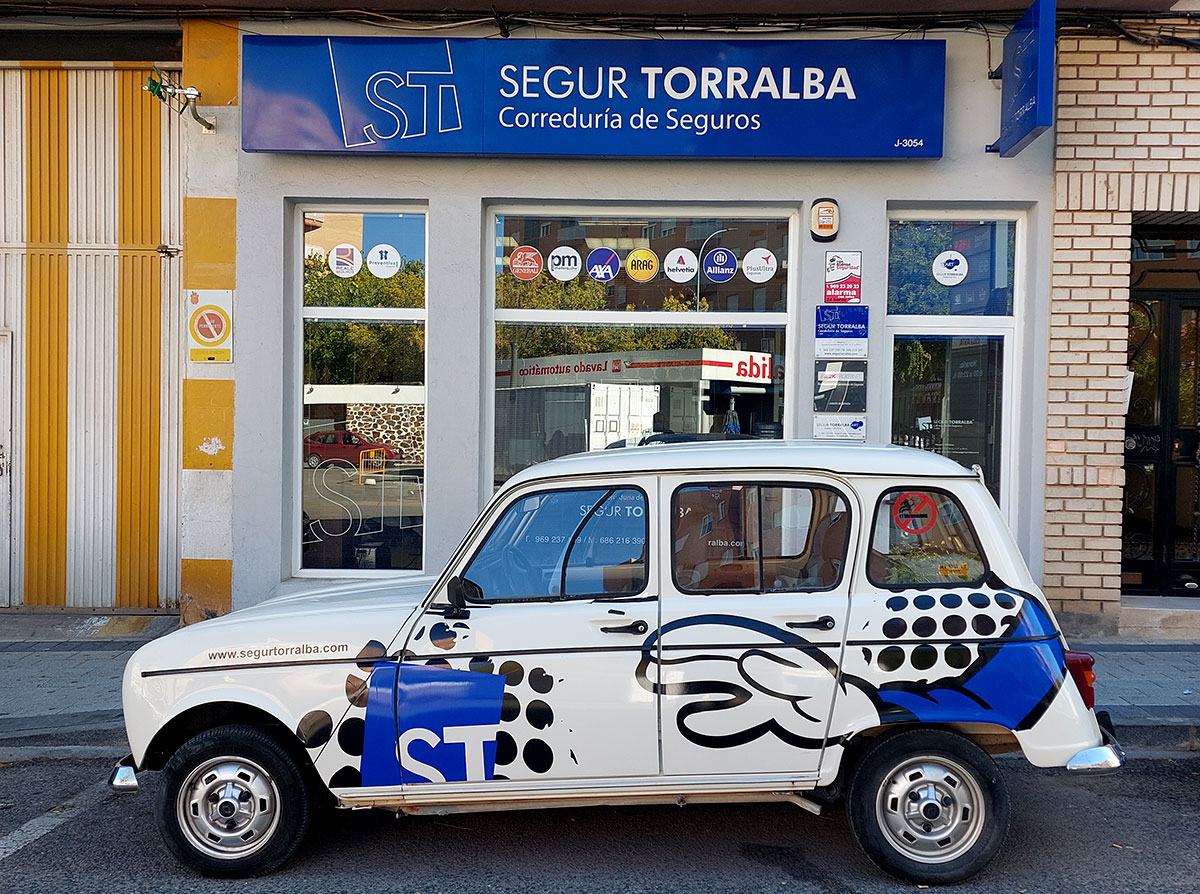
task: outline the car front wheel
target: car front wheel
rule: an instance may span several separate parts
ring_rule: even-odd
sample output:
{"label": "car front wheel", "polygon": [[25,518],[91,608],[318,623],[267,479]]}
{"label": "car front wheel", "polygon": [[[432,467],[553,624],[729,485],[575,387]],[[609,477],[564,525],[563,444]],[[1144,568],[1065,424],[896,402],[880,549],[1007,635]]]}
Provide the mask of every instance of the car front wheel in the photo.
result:
{"label": "car front wheel", "polygon": [[322,463],[320,456],[315,453],[312,453],[307,456],[305,460],[305,464],[308,468],[313,469],[318,468]]}
{"label": "car front wheel", "polygon": [[206,731],[186,742],[165,765],[158,806],[158,822],[165,844],[179,860],[208,876],[243,877],[265,874],[283,863],[298,848],[310,821],[310,802],[306,779],[293,758],[277,740],[259,728],[235,724]]}
{"label": "car front wheel", "polygon": [[979,747],[963,737],[940,730],[915,730],[888,737],[868,748],[855,768],[847,798],[847,812],[855,838],[870,858],[883,870],[901,879],[921,884],[941,884],[961,882],[982,870],[998,853],[1008,832],[1010,803],[1006,785],[995,762]]}

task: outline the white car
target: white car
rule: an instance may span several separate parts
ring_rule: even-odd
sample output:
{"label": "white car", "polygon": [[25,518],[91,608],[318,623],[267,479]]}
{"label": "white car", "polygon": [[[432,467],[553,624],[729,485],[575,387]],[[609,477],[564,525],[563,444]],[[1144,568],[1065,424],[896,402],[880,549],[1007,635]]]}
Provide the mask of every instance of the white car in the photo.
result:
{"label": "white car", "polygon": [[209,875],[241,876],[269,872],[299,847],[314,805],[373,806],[406,813],[609,804],[787,801],[814,812],[841,796],[859,845],[886,872],[919,883],[953,883],[975,874],[1000,850],[1009,822],[1010,798],[991,753],[1019,751],[1033,766],[1106,773],[1122,766],[1124,754],[1093,712],[1091,657],[1070,651],[980,476],[945,458],[907,448],[748,441],[602,451],[566,457],[524,470],[499,490],[438,578],[413,584],[370,583],[275,599],[168,635],[141,648],[126,666],[123,700],[131,754],[112,771],[115,788],[137,790],[137,771],[162,770],[158,819],[167,845],[182,861]]}

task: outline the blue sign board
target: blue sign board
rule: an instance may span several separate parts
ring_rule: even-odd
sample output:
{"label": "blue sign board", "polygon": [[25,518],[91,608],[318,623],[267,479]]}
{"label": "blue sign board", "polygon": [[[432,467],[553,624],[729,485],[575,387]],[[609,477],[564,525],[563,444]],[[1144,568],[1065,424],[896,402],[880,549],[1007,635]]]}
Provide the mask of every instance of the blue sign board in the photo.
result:
{"label": "blue sign board", "polygon": [[869,308],[861,305],[833,305],[816,307],[815,346],[815,356],[819,358],[842,357],[868,357],[867,345],[869,322]]}
{"label": "blue sign board", "polygon": [[1001,133],[996,142],[987,147],[988,151],[999,152],[1002,157],[1011,157],[1018,154],[1038,136],[1053,125],[1056,30],[1056,13],[1055,0],[1035,0],[1005,39],[1003,46],[1001,113]]}
{"label": "blue sign board", "polygon": [[667,40],[467,39],[250,36],[243,38],[242,145],[248,151],[607,157],[940,158],[943,144],[945,43],[939,40]]}

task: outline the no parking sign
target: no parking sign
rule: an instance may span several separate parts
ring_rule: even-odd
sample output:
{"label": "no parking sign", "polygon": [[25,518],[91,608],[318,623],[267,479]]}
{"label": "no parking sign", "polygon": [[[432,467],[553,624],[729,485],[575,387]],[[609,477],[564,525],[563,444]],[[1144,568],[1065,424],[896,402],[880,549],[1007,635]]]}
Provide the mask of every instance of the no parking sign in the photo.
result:
{"label": "no parking sign", "polygon": [[189,338],[189,359],[194,362],[232,362],[232,312],[233,290],[188,290],[185,304]]}

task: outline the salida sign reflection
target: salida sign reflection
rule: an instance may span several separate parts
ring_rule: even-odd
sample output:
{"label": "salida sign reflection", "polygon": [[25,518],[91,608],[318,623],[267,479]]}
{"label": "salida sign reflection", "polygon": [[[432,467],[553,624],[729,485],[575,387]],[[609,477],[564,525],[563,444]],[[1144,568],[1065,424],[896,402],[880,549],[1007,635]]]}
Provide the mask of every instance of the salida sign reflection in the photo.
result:
{"label": "salida sign reflection", "polygon": [[248,36],[243,39],[243,148],[249,151],[378,152],[407,154],[869,158],[934,158],[942,156],[945,44],[936,40],[852,41],[804,40],[782,41],[460,39]]}

